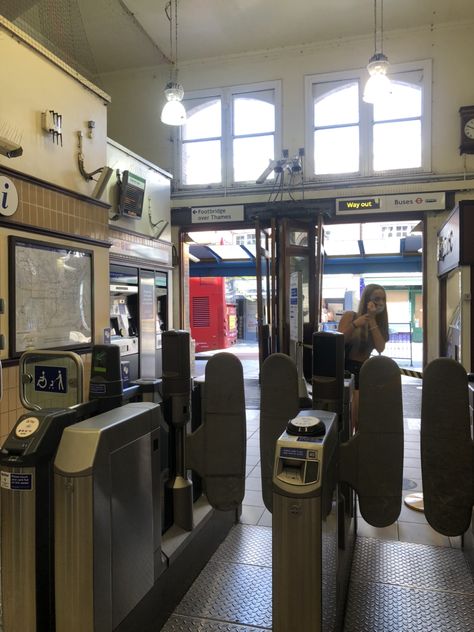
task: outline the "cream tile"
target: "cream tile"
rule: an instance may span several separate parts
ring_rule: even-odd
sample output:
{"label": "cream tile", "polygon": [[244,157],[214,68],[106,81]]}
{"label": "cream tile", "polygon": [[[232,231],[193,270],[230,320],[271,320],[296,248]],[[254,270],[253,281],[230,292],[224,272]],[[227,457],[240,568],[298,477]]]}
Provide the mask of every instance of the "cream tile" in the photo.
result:
{"label": "cream tile", "polygon": [[368,524],[362,517],[358,516],[357,523],[357,532],[359,536],[382,539],[394,540],[398,540],[398,530],[397,523],[392,524],[387,527],[380,528],[374,527]]}
{"label": "cream tile", "polygon": [[244,505],[242,507],[242,514],[240,518],[240,522],[244,524],[257,525],[262,516],[264,512],[264,507],[256,507]]}
{"label": "cream tile", "polygon": [[8,435],[9,431],[9,417],[8,412],[4,411],[0,411],[0,435],[5,437]]}
{"label": "cream tile", "polygon": [[247,455],[252,455],[252,456],[256,455],[256,456],[260,457],[260,450],[259,446],[252,445],[248,445],[247,443],[247,447],[246,451]]}
{"label": "cream tile", "polygon": [[419,432],[421,425],[421,419],[419,418],[410,418],[406,417],[405,419],[404,417],[404,424],[405,428],[409,431],[417,431]]}
{"label": "cream tile", "polygon": [[247,441],[247,448],[259,448],[260,444],[260,439],[258,433],[254,433]]}
{"label": "cream tile", "polygon": [[258,526],[271,527],[272,527],[272,514],[267,510],[265,510],[263,514],[258,523]]}
{"label": "cream tile", "polygon": [[13,387],[14,385],[14,369],[13,367],[3,368],[3,378],[4,382],[3,386],[5,390]]}
{"label": "cream tile", "polygon": [[263,507],[263,500],[261,491],[248,490],[247,487],[244,498],[242,504],[246,506]]}
{"label": "cream tile", "polygon": [[20,380],[19,379],[19,371],[18,367],[13,367],[11,368],[10,381],[10,387],[13,388],[18,389],[19,387]]}
{"label": "cream tile", "polygon": [[245,489],[251,491],[261,491],[262,489],[262,485],[261,478],[256,476],[248,476],[245,480]]}
{"label": "cream tile", "polygon": [[260,455],[259,453],[255,454],[251,454],[247,453],[246,460],[247,465],[252,465],[254,466],[260,463]]}
{"label": "cream tile", "polygon": [[449,547],[450,543],[449,538],[442,535],[433,530],[429,525],[404,522],[399,522],[398,526],[399,536],[399,540],[402,541],[430,545]]}
{"label": "cream tile", "polygon": [[412,479],[411,478],[419,480],[423,480],[422,479],[421,467],[417,468],[408,467],[404,467],[403,472],[403,477]]}
{"label": "cream tile", "polygon": [[16,423],[18,418],[18,415],[16,411],[10,411],[8,414],[8,431],[9,433]]}
{"label": "cream tile", "polygon": [[428,524],[424,513],[416,511],[403,504],[402,507],[399,518],[399,522],[415,523],[422,524]]}
{"label": "cream tile", "polygon": [[403,463],[404,467],[405,468],[421,468],[421,459],[419,458],[407,457],[405,454]]}

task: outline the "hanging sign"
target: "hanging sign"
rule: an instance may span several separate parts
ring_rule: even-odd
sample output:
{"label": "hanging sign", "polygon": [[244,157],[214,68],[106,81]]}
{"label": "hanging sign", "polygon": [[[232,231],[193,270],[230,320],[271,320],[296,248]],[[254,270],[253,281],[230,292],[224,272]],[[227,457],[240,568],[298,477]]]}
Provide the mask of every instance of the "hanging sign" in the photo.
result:
{"label": "hanging sign", "polygon": [[229,205],[227,206],[192,207],[191,212],[191,223],[195,224],[208,223],[233,222],[244,220],[244,205]]}
{"label": "hanging sign", "polygon": [[436,192],[434,193],[420,193],[393,195],[359,197],[349,198],[341,198],[336,200],[336,215],[376,214],[408,211],[446,210],[445,192]]}
{"label": "hanging sign", "polygon": [[18,193],[14,182],[5,176],[0,175],[0,215],[9,216],[13,215],[16,211],[18,207]]}

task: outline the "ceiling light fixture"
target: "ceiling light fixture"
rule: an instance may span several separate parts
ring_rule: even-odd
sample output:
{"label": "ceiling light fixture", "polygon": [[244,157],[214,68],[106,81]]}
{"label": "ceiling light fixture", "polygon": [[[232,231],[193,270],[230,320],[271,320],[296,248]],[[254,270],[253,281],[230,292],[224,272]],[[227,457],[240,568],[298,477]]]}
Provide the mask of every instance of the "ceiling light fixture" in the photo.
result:
{"label": "ceiling light fixture", "polygon": [[363,97],[364,102],[374,104],[388,97],[391,93],[391,83],[387,75],[389,64],[387,56],[383,52],[383,0],[380,0],[381,11],[380,26],[380,52],[377,52],[377,4],[378,0],[374,0],[374,54],[370,59],[367,68],[370,76],[365,87]]}
{"label": "ceiling light fixture", "polygon": [[[185,124],[186,120],[186,112],[182,101],[184,94],[183,88],[178,81],[178,0],[169,0],[165,7],[165,13],[169,21],[170,33],[170,56],[171,60],[170,79],[164,90],[167,101],[161,113],[161,122],[170,125],[179,126]],[[173,43],[173,25],[174,27],[174,46]]]}

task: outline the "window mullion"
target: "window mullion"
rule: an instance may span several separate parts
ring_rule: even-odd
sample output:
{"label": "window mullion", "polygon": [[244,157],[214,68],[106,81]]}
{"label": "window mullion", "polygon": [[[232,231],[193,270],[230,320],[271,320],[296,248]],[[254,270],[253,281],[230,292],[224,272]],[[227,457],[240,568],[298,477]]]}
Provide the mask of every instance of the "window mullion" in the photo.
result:
{"label": "window mullion", "polygon": [[373,106],[366,103],[362,100],[362,86],[360,86],[359,95],[359,107],[360,117],[359,121],[360,129],[360,172],[362,176],[367,176],[373,174]]}
{"label": "window mullion", "polygon": [[227,187],[232,184],[233,176],[232,137],[233,116],[232,115],[232,94],[227,90],[223,91],[222,110],[222,171],[223,185]]}
{"label": "window mullion", "polygon": [[213,137],[209,137],[197,138],[187,140],[183,140],[181,141],[183,145],[188,144],[199,143],[211,141],[221,141],[221,136],[217,136]]}
{"label": "window mullion", "polygon": [[253,138],[270,136],[274,137],[276,133],[272,132],[263,132],[261,133],[253,133],[237,135],[232,135],[232,140],[237,139]]}

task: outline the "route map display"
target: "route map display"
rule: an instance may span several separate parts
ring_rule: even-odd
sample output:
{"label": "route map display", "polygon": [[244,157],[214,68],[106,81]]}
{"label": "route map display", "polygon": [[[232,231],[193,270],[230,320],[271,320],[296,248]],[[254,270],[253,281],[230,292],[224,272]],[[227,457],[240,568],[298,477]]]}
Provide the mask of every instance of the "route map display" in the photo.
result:
{"label": "route map display", "polygon": [[40,242],[23,240],[18,238],[10,237],[10,260],[13,264],[10,274],[11,286],[10,296],[14,298],[14,313],[10,311],[10,341],[15,343],[12,351],[16,354],[32,349],[45,349],[76,346],[91,344],[92,338],[92,256],[90,252],[70,249],[66,247],[46,245]]}

